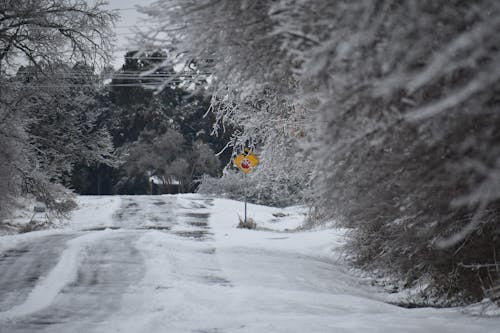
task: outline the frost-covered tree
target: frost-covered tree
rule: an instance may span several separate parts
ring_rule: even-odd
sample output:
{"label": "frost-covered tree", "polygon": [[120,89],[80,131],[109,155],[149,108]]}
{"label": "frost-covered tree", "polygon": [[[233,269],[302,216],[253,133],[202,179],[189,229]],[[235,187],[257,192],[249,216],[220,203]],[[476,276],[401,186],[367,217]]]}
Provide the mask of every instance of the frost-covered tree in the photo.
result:
{"label": "frost-covered tree", "polygon": [[97,61],[105,61],[109,60],[112,31],[112,25],[117,16],[103,7],[106,2],[101,0],[90,2],[82,0],[0,0],[0,68],[6,70],[8,66],[16,62],[18,57],[26,57],[33,65],[41,62],[48,63],[58,63],[70,60],[83,61],[90,63]]}
{"label": "frost-covered tree", "polygon": [[[420,280],[430,287],[423,294],[431,295],[459,296],[463,299],[479,299],[499,278],[499,173],[498,150],[499,136],[498,91],[500,79],[499,30],[500,5],[495,1],[368,1],[364,0],[194,1],[161,0],[145,11],[158,22],[158,29],[145,37],[145,47],[165,47],[182,65],[194,58],[197,71],[212,75],[212,104],[220,122],[241,125],[233,142],[236,152],[245,145],[257,145],[264,159],[262,173],[280,171],[280,162],[300,161],[288,174],[298,181],[299,188],[311,185],[306,192],[319,217],[337,219],[341,224],[353,228],[351,247],[359,264],[366,268],[383,268],[387,273],[394,274],[410,286]],[[271,159],[285,150],[284,158]],[[305,155],[300,152],[294,145],[305,148]]]}
{"label": "frost-covered tree", "polygon": [[[194,81],[210,77],[209,93],[212,97],[211,110],[216,116],[215,133],[223,132],[226,125],[237,128],[229,145],[237,155],[246,147],[256,148],[257,153],[266,159],[252,177],[261,194],[251,197],[262,202],[264,198],[273,199],[274,203],[297,202],[302,197],[301,190],[308,181],[309,172],[306,166],[310,159],[300,154],[300,146],[295,144],[285,145],[309,134],[305,126],[309,115],[292,96],[296,86],[294,71],[297,66],[283,46],[284,37],[274,33],[275,23],[272,18],[279,13],[272,13],[272,3],[268,1],[176,1],[162,0],[143,10],[158,25],[152,32],[142,34],[144,48],[161,48],[167,50],[170,56],[168,61],[175,63],[180,70],[177,78]],[[278,188],[283,190],[278,201],[276,193]],[[158,39],[159,32],[166,38]],[[222,182],[233,182],[223,177]]]}
{"label": "frost-covered tree", "polygon": [[498,21],[499,5],[492,0],[474,3],[454,2],[367,2],[285,1],[280,27],[314,35],[318,45],[297,48],[297,53],[303,61],[301,78],[303,93],[320,101],[317,111],[318,134],[315,140],[315,160],[330,156],[316,165],[318,200],[315,204],[327,215],[338,217],[347,225],[355,228],[352,246],[360,263],[367,267],[383,267],[391,272],[398,272],[409,284],[423,280],[430,283],[429,293],[456,295],[466,290],[468,295],[477,298],[498,279],[498,264],[496,254],[499,250],[498,233],[498,169],[497,156],[498,131],[497,94],[499,78]]}
{"label": "frost-covered tree", "polygon": [[[111,30],[115,17],[113,13],[104,9],[102,0],[91,3],[80,0],[1,0],[0,5],[0,112],[1,125],[0,142],[1,177],[10,179],[0,200],[0,215],[7,216],[9,211],[6,199],[28,193],[45,202],[50,209],[62,211],[67,208],[60,204],[58,197],[62,188],[56,185],[56,181],[63,179],[66,166],[76,160],[76,151],[83,152],[78,158],[89,159],[90,155],[97,158],[93,149],[105,148],[105,132],[95,133],[94,137],[104,138],[92,143],[87,131],[97,130],[92,120],[76,119],[89,116],[88,110],[76,116],[76,112],[85,110],[85,102],[78,97],[78,93],[69,93],[67,78],[62,75],[70,71],[61,71],[61,63],[70,68],[77,62],[85,64],[103,63],[108,59],[112,36]],[[19,63],[29,64],[15,76]],[[65,113],[72,102],[75,108],[73,114]],[[73,160],[65,161],[60,157],[67,157],[72,150]],[[75,77],[75,73],[71,73],[68,78]],[[103,147],[90,147],[95,144]],[[86,79],[79,74],[79,79]]]}
{"label": "frost-covered tree", "polygon": [[93,165],[114,165],[113,146],[111,137],[102,120],[103,111],[99,104],[99,91],[98,78],[90,67],[78,63],[72,67],[62,64],[56,68],[54,64],[49,76],[30,76],[36,72],[24,67],[17,72],[17,77],[22,83],[22,89],[30,94],[30,98],[24,104],[25,111],[30,120],[28,131],[30,142],[36,150],[40,169],[45,171],[50,178],[67,186],[70,186],[70,177],[76,164]]}
{"label": "frost-covered tree", "polygon": [[[72,67],[64,64],[53,65],[50,71],[38,71],[44,67],[24,66],[17,71],[16,76],[10,78],[11,93],[4,96],[11,99],[3,111],[5,121],[3,142],[6,148],[13,151],[9,154],[5,151],[5,165],[15,165],[16,177],[12,177],[11,185],[16,179],[18,188],[13,192],[16,196],[22,193],[31,194],[46,204],[50,209],[57,210],[62,207],[57,205],[58,189],[53,183],[69,187],[74,167],[79,164],[102,164],[113,165],[114,161],[112,140],[107,130],[100,121],[101,111],[97,103],[98,88],[95,75],[89,67],[78,64]],[[23,162],[17,162],[20,158]]]}
{"label": "frost-covered tree", "polygon": [[[0,89],[0,181],[3,185],[0,195],[0,221],[7,217],[12,208],[16,196],[20,194],[22,181],[22,172],[24,168],[29,162],[29,152],[24,144],[27,139],[27,135],[24,129],[26,126],[26,120],[20,112],[7,112],[7,109],[16,107],[19,102],[18,93],[7,89]],[[9,84],[6,80],[0,78],[0,84]]]}

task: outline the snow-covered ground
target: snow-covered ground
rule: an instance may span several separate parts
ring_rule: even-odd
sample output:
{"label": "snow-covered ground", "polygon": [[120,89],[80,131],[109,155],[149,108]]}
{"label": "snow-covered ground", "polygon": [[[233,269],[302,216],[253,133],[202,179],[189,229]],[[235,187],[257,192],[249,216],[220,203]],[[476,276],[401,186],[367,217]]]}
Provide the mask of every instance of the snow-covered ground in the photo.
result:
{"label": "snow-covered ground", "polygon": [[500,317],[478,317],[463,313],[463,309],[406,309],[385,303],[387,295],[351,274],[340,258],[340,247],[344,241],[344,231],[336,229],[293,231],[304,221],[305,209],[301,207],[282,209],[249,205],[249,215],[257,222],[258,230],[237,229],[238,219],[243,213],[243,203],[235,201],[194,195],[173,196],[78,197],[79,208],[62,228],[0,237],[0,332],[128,332],[132,333],[177,332],[217,333],[224,332],[433,332],[500,332]]}

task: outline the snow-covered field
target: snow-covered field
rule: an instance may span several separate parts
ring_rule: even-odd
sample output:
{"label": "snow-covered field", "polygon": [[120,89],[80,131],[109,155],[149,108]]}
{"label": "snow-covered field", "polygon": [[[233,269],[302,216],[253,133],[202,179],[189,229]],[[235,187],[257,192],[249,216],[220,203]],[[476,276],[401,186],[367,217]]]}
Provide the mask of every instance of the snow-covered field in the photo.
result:
{"label": "snow-covered field", "polygon": [[224,199],[209,198],[197,195],[173,196],[78,197],[80,207],[61,228],[0,237],[0,332],[142,332],[146,333],[181,332],[213,333],[228,332],[446,332],[500,332],[500,317],[481,317],[465,314],[462,309],[404,309],[384,302],[388,296],[365,281],[352,275],[340,258],[340,247],[344,241],[344,231],[336,229],[294,231],[303,221],[306,210],[300,206],[283,209],[249,205],[249,214],[258,224],[259,230],[237,229],[238,219],[243,213],[243,203]]}

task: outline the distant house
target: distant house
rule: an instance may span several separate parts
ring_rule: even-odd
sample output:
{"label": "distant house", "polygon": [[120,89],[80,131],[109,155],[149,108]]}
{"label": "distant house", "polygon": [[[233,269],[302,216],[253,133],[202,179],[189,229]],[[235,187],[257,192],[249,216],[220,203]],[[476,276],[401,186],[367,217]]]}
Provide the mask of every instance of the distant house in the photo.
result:
{"label": "distant house", "polygon": [[153,195],[168,194],[176,194],[181,192],[181,185],[180,181],[175,178],[165,179],[164,177],[156,176],[150,176],[149,178],[150,186],[149,193]]}

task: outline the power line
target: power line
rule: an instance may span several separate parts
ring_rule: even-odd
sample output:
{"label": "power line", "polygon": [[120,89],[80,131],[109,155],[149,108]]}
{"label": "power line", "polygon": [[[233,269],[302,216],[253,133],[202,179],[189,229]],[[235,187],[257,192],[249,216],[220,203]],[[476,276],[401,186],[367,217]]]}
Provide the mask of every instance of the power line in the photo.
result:
{"label": "power line", "polygon": [[[123,29],[132,28],[136,28],[139,26],[135,25],[120,25],[113,27],[116,29]],[[143,26],[143,24],[140,25]]]}
{"label": "power line", "polygon": [[143,75],[142,76],[140,72],[110,73],[94,74],[96,73],[52,73],[47,75],[26,71],[27,72],[20,71],[7,78],[15,79],[17,76],[21,76],[25,78],[51,78],[49,79],[58,78],[97,78],[101,77],[118,78],[135,78],[139,79],[150,78],[158,78],[181,77],[186,77],[209,76],[216,73],[210,72],[169,72],[155,73]]}
{"label": "power line", "polygon": [[[90,73],[80,72],[74,71],[76,72],[64,72],[40,73],[41,76],[99,76],[95,73]],[[107,75],[130,75],[141,76],[144,72],[135,71],[123,72],[112,72]],[[145,76],[166,75],[183,74],[172,71],[164,72],[156,72],[143,75]],[[36,72],[28,71],[18,71],[17,74],[21,74],[30,75],[37,74]],[[198,72],[192,72],[190,74],[195,74]],[[188,74],[186,71],[185,74]]]}
{"label": "power line", "polygon": [[[76,84],[70,85],[72,84],[58,85],[53,84],[43,85],[24,85],[18,84],[20,85],[12,84],[8,85],[4,84],[0,84],[1,87],[5,87],[28,88],[67,88],[90,87],[131,87],[150,88],[154,89],[159,87],[163,85],[163,84]],[[173,84],[184,83],[188,85],[196,82],[176,81],[168,81],[168,84]]]}
{"label": "power line", "polygon": [[131,7],[127,8],[114,8],[109,10],[116,11],[123,11],[134,10],[138,10],[134,7]]}
{"label": "power line", "polygon": [[123,76],[144,77],[167,76],[186,76],[207,75],[211,75],[215,74],[214,72],[204,71],[203,72],[197,71],[159,71],[148,74],[141,75],[146,71],[141,72],[139,71],[122,71],[110,72],[101,74],[80,72],[59,72],[45,73],[35,72],[27,70],[20,71],[16,71],[12,77],[15,77],[15,75],[30,75],[44,77],[83,77],[114,76]]}

